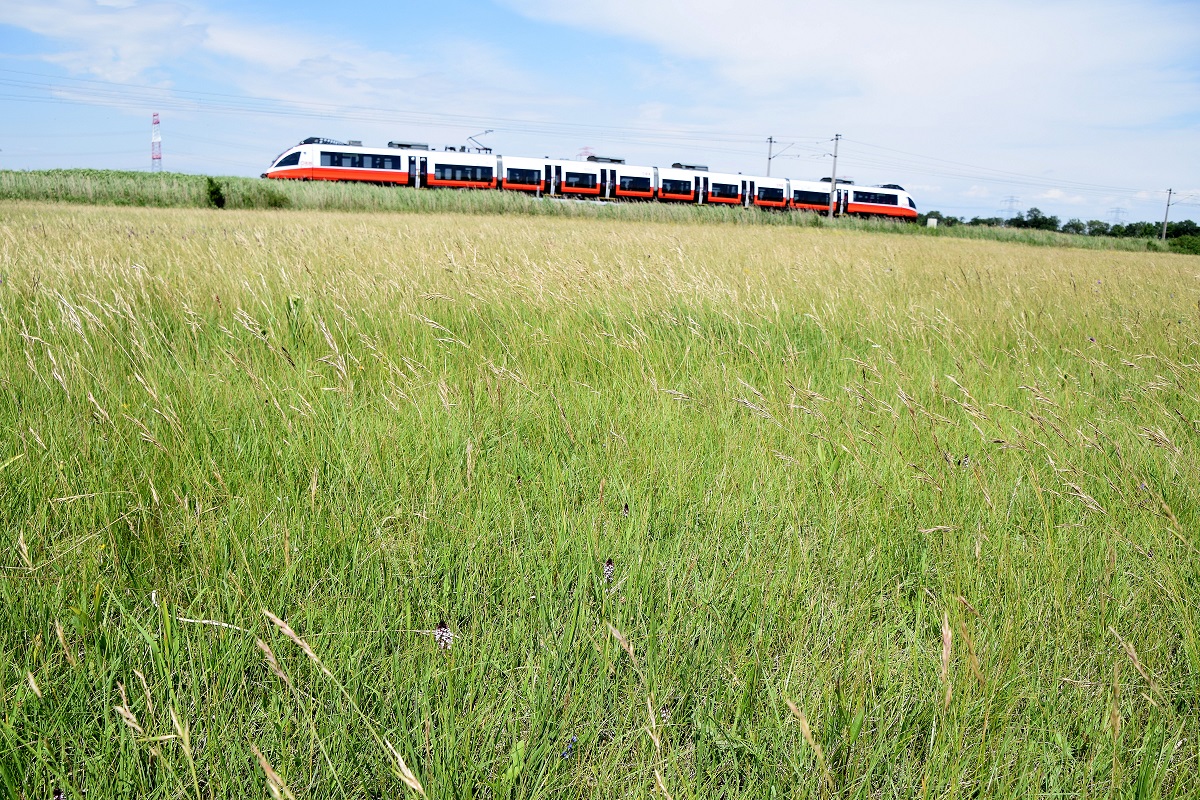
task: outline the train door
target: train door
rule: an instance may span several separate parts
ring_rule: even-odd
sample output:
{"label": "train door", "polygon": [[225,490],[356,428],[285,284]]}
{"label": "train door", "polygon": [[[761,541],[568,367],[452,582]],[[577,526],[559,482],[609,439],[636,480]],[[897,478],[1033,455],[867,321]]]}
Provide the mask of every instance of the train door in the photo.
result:
{"label": "train door", "polygon": [[754,181],[749,181],[749,192],[746,198],[746,206],[749,207],[755,204],[756,196],[756,185]]}
{"label": "train door", "polygon": [[609,178],[610,198],[615,198],[616,194],[617,178],[617,174],[615,169],[608,170]]}
{"label": "train door", "polygon": [[542,186],[539,192],[539,197],[543,194],[547,195],[552,194],[552,170],[551,165],[545,165],[544,170],[544,178],[542,182]]}
{"label": "train door", "polygon": [[554,179],[552,185],[552,194],[557,194],[561,193],[562,183],[562,169],[561,165],[555,165],[554,170]]}
{"label": "train door", "polygon": [[427,185],[428,175],[428,161],[427,157],[419,157],[419,169],[417,185],[419,188]]}
{"label": "train door", "polygon": [[708,177],[704,177],[697,180],[698,191],[697,192],[697,202],[703,204],[707,202],[707,199],[709,187],[709,181]]}
{"label": "train door", "polygon": [[740,199],[744,207],[748,204],[747,183],[744,179],[741,183],[741,195]]}
{"label": "train door", "polygon": [[416,157],[409,155],[407,161],[408,161],[407,176],[407,185],[411,187],[416,185],[416,178],[417,172]]}

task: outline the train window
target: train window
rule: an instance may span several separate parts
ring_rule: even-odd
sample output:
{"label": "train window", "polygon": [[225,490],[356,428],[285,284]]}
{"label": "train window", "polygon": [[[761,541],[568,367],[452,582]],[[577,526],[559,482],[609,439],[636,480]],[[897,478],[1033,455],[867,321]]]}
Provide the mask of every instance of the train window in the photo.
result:
{"label": "train window", "polygon": [[563,186],[567,189],[595,189],[598,185],[597,175],[593,173],[578,173],[568,172],[564,174]]}
{"label": "train window", "polygon": [[361,154],[348,153],[326,152],[321,152],[321,166],[344,167],[362,168],[363,164],[363,158]]}
{"label": "train window", "polygon": [[377,155],[365,155],[363,158],[365,167],[374,169],[387,170],[399,170],[404,169],[402,162],[402,157],[397,156]]}
{"label": "train window", "polygon": [[914,201],[910,196],[908,199],[908,203],[909,207],[915,210],[917,209],[917,207]]}
{"label": "train window", "polygon": [[685,195],[690,195],[693,190],[692,180],[684,180],[662,179],[661,191],[666,194]]}
{"label": "train window", "polygon": [[446,164],[436,164],[433,176],[436,180],[466,182],[491,182],[494,168],[489,167]]}
{"label": "train window", "polygon": [[536,186],[540,184],[541,175],[538,169],[529,169],[509,168],[506,172],[506,178],[507,182],[515,184]]}
{"label": "train window", "polygon": [[761,201],[775,201],[780,202],[784,200],[784,189],[780,188],[759,187],[757,191],[757,199]]}
{"label": "train window", "polygon": [[826,207],[830,204],[830,194],[827,192],[818,192],[797,190],[793,192],[793,202],[800,204],[813,205],[818,205]]}
{"label": "train window", "polygon": [[621,176],[619,186],[622,191],[635,192],[651,192],[651,178],[645,177]]}
{"label": "train window", "polygon": [[898,205],[898,196],[894,194],[890,194],[860,191],[853,191],[853,202],[860,203],[866,203],[888,205]]}
{"label": "train window", "polygon": [[295,152],[281,158],[274,166],[278,168],[282,167],[295,166],[299,164],[300,156],[300,152]]}
{"label": "train window", "polygon": [[728,198],[735,199],[740,197],[740,189],[738,185],[734,184],[714,183],[710,184],[710,197],[717,198]]}

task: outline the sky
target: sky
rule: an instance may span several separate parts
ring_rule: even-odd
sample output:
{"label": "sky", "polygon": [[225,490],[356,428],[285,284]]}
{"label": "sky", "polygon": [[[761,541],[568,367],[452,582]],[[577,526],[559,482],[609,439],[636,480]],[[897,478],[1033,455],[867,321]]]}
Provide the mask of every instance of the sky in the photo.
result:
{"label": "sky", "polygon": [[1169,188],[1176,190],[1170,219],[1200,219],[1200,1],[1011,0],[1007,2],[742,0],[461,0],[452,3],[205,0],[0,0],[0,169],[97,168],[149,170],[151,113],[160,113],[164,170],[220,175],[259,175],[279,153],[309,135],[381,145],[391,140],[427,142],[436,147],[467,144],[469,136],[503,154],[568,157],[590,152],[642,164],[699,163],[721,170],[811,179],[830,175],[836,134],[839,174],[861,184],[897,183],[907,188],[922,209],[969,217],[1005,216],[1033,207],[1066,220],[1162,220]]}

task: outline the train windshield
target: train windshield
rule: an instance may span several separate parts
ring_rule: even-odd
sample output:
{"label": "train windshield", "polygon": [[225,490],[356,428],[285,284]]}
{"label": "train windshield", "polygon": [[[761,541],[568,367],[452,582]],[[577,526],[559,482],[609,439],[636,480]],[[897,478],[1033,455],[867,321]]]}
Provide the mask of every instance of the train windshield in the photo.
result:
{"label": "train windshield", "polygon": [[276,168],[291,166],[295,166],[299,164],[300,156],[300,152],[297,151],[284,156],[273,166]]}

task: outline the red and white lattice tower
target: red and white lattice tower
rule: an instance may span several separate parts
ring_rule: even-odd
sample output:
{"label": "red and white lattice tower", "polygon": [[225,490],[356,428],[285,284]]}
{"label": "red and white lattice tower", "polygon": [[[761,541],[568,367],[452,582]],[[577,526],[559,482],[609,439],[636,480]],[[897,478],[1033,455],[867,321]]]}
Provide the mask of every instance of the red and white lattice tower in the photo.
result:
{"label": "red and white lattice tower", "polygon": [[152,116],[151,155],[151,172],[161,172],[162,166],[161,139],[159,116],[156,111]]}

